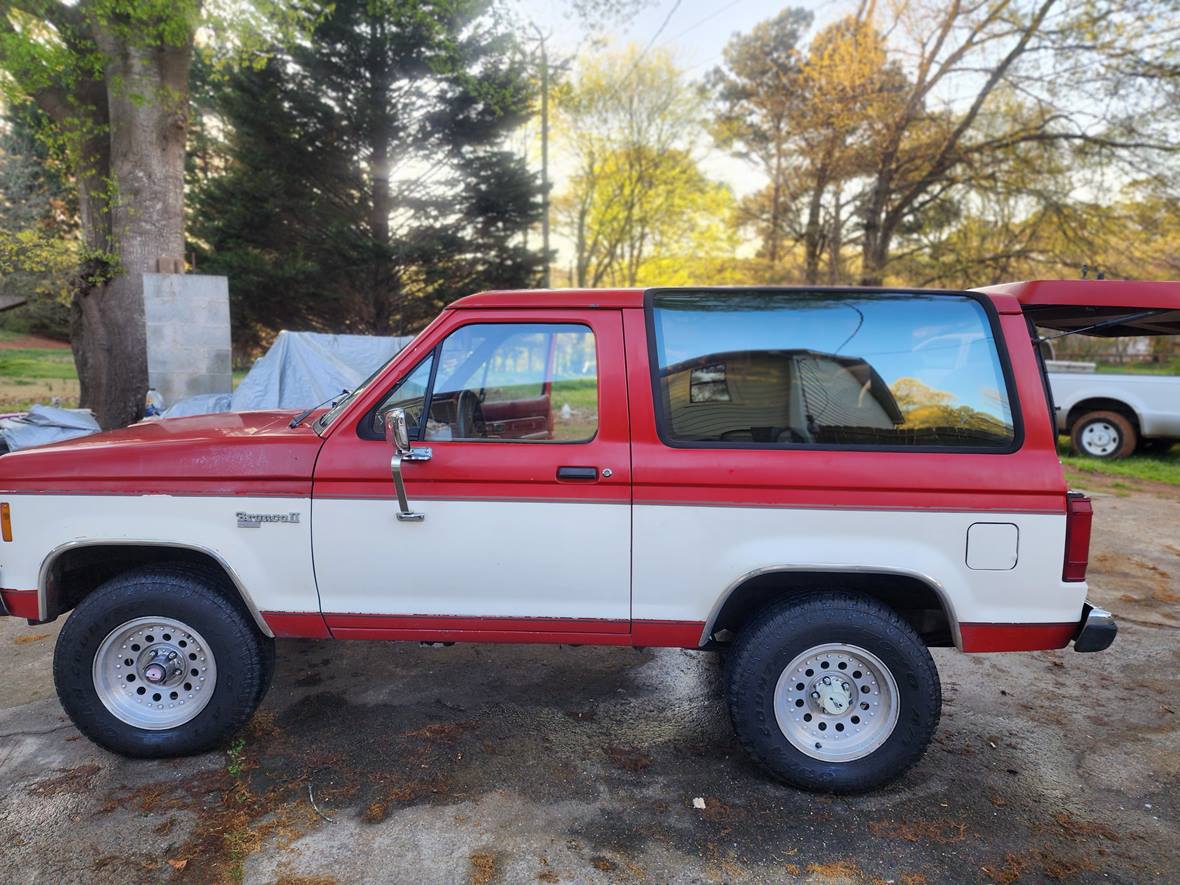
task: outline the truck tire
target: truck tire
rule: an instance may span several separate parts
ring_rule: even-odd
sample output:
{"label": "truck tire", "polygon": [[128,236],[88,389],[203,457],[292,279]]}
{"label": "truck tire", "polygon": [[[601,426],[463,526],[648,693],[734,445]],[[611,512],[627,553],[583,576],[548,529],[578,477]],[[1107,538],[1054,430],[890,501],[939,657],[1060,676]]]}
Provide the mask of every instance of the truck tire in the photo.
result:
{"label": "truck tire", "polygon": [[1112,460],[1126,457],[1134,453],[1138,442],[1137,434],[1131,422],[1123,414],[1111,411],[1095,411],[1083,414],[1075,420],[1071,429],[1071,440],[1073,451],[1078,454],[1096,458]]}
{"label": "truck tire", "polygon": [[182,756],[211,750],[224,742],[246,723],[264,697],[274,667],[274,641],[262,634],[242,606],[227,596],[215,578],[192,567],[163,565],[136,569],[109,580],[83,599],[70,615],[58,637],[54,657],[54,680],[61,704],[77,728],[91,740],[116,753],[129,757],[150,758]]}
{"label": "truck tire", "polygon": [[842,593],[809,593],[765,609],[741,630],[728,660],[727,697],[732,724],[743,747],[769,774],[790,785],[815,792],[850,793],[872,790],[899,777],[921,757],[932,737],[941,713],[941,687],[936,667],[920,636],[894,610],[873,599]]}

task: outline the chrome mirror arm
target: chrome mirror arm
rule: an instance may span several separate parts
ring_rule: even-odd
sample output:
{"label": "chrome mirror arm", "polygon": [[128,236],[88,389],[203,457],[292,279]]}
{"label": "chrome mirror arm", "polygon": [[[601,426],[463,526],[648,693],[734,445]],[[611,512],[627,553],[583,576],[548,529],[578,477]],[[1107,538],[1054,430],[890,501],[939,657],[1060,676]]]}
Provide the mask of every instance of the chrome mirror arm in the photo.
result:
{"label": "chrome mirror arm", "polygon": [[398,521],[417,522],[423,521],[425,514],[410,510],[402,470],[403,461],[424,461],[432,459],[432,450],[428,447],[413,449],[410,444],[404,409],[396,408],[386,412],[384,422],[386,439],[393,449],[391,460],[391,473],[398,500],[399,510],[397,517]]}

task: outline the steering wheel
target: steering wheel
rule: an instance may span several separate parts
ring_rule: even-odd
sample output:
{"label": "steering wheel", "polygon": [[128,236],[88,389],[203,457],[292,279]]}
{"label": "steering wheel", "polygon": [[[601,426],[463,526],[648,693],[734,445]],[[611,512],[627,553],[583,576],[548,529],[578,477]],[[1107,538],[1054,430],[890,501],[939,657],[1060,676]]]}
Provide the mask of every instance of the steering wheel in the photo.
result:
{"label": "steering wheel", "polygon": [[483,434],[482,419],[479,396],[475,391],[468,389],[463,389],[458,395],[456,403],[456,437],[460,439],[482,438]]}

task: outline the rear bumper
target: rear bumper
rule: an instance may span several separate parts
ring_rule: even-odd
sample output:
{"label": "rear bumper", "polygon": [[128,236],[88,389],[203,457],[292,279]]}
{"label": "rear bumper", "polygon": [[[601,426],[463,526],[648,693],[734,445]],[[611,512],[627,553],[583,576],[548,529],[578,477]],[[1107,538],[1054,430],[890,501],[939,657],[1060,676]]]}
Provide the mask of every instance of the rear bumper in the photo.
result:
{"label": "rear bumper", "polygon": [[1074,639],[1074,650],[1080,652],[1095,652],[1107,649],[1117,637],[1117,625],[1111,613],[1103,609],[1096,608],[1087,603],[1083,609],[1083,615],[1077,634]]}

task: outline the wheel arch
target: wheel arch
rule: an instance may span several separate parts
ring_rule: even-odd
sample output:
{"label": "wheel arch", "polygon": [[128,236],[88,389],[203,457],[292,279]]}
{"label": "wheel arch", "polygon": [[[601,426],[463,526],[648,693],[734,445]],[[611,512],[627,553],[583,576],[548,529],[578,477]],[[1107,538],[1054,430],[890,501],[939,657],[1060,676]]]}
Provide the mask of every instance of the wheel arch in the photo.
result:
{"label": "wheel arch", "polygon": [[761,568],[748,573],[735,580],[717,600],[704,626],[700,642],[702,646],[714,642],[714,634],[726,631],[736,632],[753,613],[776,600],[801,593],[819,591],[836,591],[860,594],[876,599],[888,605],[911,623],[929,647],[962,647],[959,625],[952,602],[945,588],[931,576],[915,571],[886,567],[815,565],[780,565]]}
{"label": "wheel arch", "polygon": [[167,563],[183,562],[199,566],[223,577],[236,592],[234,596],[249,614],[264,636],[274,636],[244,584],[224,558],[214,551],[199,545],[129,539],[88,539],[64,543],[53,549],[42,562],[37,583],[38,607],[41,620],[49,621],[71,610],[83,598],[111,577],[137,567]]}

